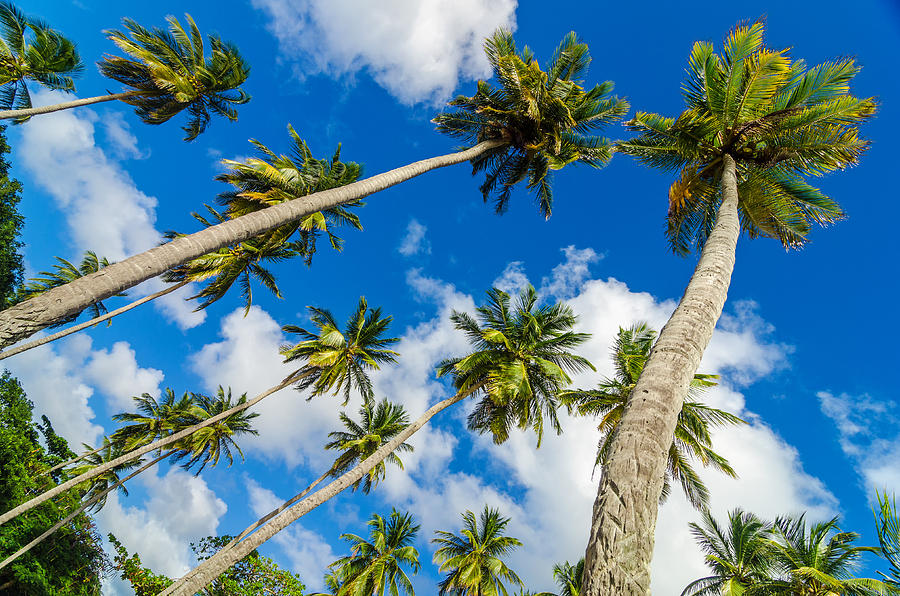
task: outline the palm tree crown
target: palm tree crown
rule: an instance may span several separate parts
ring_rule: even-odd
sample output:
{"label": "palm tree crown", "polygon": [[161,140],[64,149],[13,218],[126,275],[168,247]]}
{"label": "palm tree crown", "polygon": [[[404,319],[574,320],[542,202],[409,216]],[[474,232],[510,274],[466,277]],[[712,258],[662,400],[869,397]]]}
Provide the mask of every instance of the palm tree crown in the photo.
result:
{"label": "palm tree crown", "polygon": [[541,445],[545,415],[554,431],[562,432],[556,411],[559,406],[558,394],[571,380],[568,374],[594,368],[586,359],[568,351],[586,341],[589,335],[570,331],[576,320],[571,308],[560,303],[538,307],[536,290],[530,286],[520,293],[514,305],[508,294],[496,288],[489,289],[487,304],[477,309],[479,321],[467,314],[454,311],[451,316],[454,326],[466,334],[475,351],[467,356],[444,360],[438,367],[438,376],[451,375],[458,393],[481,391],[484,396],[467,419],[470,430],[492,433],[495,444],[505,442],[513,425],[523,429],[531,427],[537,436],[537,445]]}
{"label": "palm tree crown", "polygon": [[560,588],[559,596],[579,596],[581,592],[582,581],[584,569],[584,559],[583,557],[573,566],[567,561],[561,564],[554,565],[553,572],[553,576]]}
{"label": "palm tree crown", "polygon": [[299,380],[297,387],[300,391],[312,387],[312,396],[325,394],[332,391],[336,394],[343,393],[346,404],[354,387],[361,393],[365,401],[373,400],[373,388],[367,371],[378,369],[381,364],[395,362],[398,354],[387,347],[397,342],[398,338],[383,337],[393,317],[382,317],[381,308],[369,308],[365,298],[361,297],[355,311],[349,318],[342,333],[330,310],[308,306],[311,321],[317,328],[316,333],[297,326],[289,325],[283,327],[284,332],[299,335],[303,340],[292,346],[283,346],[281,352],[287,362],[301,360],[306,362],[297,372]]}
{"label": "palm tree crown", "polygon": [[[340,418],[347,430],[328,433],[333,440],[325,445],[326,449],[343,451],[332,466],[331,473],[332,477],[338,477],[373,454],[383,445],[392,439],[409,425],[408,415],[402,406],[383,399],[376,406],[371,400],[365,401],[359,411],[361,422],[357,422],[341,411]],[[386,461],[403,469],[403,463],[397,452],[413,452],[413,447],[404,441],[360,480],[353,484],[354,491],[362,484],[363,492],[367,494],[386,476]]]}
{"label": "palm tree crown", "polygon": [[441,113],[434,120],[439,131],[472,143],[500,139],[505,143],[473,159],[474,173],[487,172],[481,188],[485,200],[494,193],[497,213],[503,212],[507,207],[513,185],[527,179],[527,188],[535,190],[541,213],[548,218],[552,211],[552,196],[549,173],[574,162],[600,168],[611,159],[611,143],[605,138],[593,136],[592,132],[621,118],[629,108],[627,101],[609,95],[614,85],[608,81],[585,92],[583,79],[591,60],[586,44],[579,42],[574,31],[565,36],[543,72],[527,46],[519,53],[510,31],[501,29],[485,40],[484,48],[499,88],[480,80],[474,97],[459,96],[449,104],[458,110]]}
{"label": "palm tree crown", "polygon": [[107,31],[107,37],[131,58],[108,55],[99,63],[100,73],[123,84],[132,90],[131,95],[123,100],[134,106],[139,117],[147,124],[161,124],[185,109],[189,114],[189,123],[182,128],[186,133],[185,140],[193,140],[206,129],[214,113],[233,121],[237,119],[236,105],[247,103],[251,97],[240,88],[249,74],[249,68],[234,45],[214,35],[209,36],[210,57],[206,57],[203,38],[196,24],[187,14],[188,31],[183,27],[175,17],[167,16],[168,30],[157,28],[147,29],[130,19],[123,20],[127,32],[116,30]]}
{"label": "palm tree crown", "polygon": [[191,409],[194,405],[194,395],[188,392],[177,398],[173,390],[167,387],[159,400],[147,393],[132,398],[137,408],[135,412],[120,413],[112,416],[113,420],[124,424],[112,434],[112,441],[125,445],[129,451],[151,443],[189,425],[192,416]]}
{"label": "palm tree crown", "polygon": [[[710,427],[745,423],[742,419],[730,413],[710,407],[698,401],[699,395],[705,389],[716,384],[717,375],[695,374],[686,400],[679,415],[672,444],[668,453],[667,473],[661,497],[664,501],[669,494],[671,481],[679,481],[690,502],[699,509],[708,505],[709,491],[691,464],[690,458],[698,459],[704,466],[711,466],[734,478],[736,473],[725,458],[711,449]],[[608,456],[614,430],[618,426],[629,397],[648,359],[657,333],[645,323],[637,323],[628,328],[619,328],[612,352],[615,369],[614,378],[604,378],[595,390],[571,390],[560,395],[562,401],[582,414],[602,417],[599,427],[602,434],[598,447],[595,465],[602,465]]]}
{"label": "palm tree crown", "polygon": [[371,531],[368,540],[354,534],[346,533],[339,537],[351,544],[351,554],[335,561],[330,567],[334,572],[332,582],[335,596],[383,596],[388,592],[393,596],[397,596],[401,591],[409,596],[415,596],[412,584],[402,566],[409,567],[414,574],[420,569],[419,554],[413,543],[420,526],[409,513],[401,513],[394,509],[387,519],[375,513],[367,523]]}
{"label": "palm tree crown", "polygon": [[71,92],[75,90],[73,78],[84,70],[74,43],[70,41],[41,21],[27,17],[9,1],[2,1],[0,5],[0,109],[26,109],[31,107],[31,99],[26,84],[26,80],[33,80],[50,89]]}
{"label": "palm tree crown", "polygon": [[440,571],[450,573],[439,584],[441,596],[448,594],[455,596],[507,596],[506,582],[521,586],[521,580],[501,559],[522,544],[518,539],[502,534],[510,519],[500,515],[499,511],[485,506],[480,516],[480,522],[470,510],[463,514],[463,526],[460,535],[444,531],[436,531],[436,537],[431,541],[439,546],[434,555],[434,561],[440,565]]}
{"label": "palm tree crown", "polygon": [[[141,459],[137,458],[116,467],[92,479],[89,487],[82,498],[85,503],[96,499],[88,510],[98,511],[105,505],[107,494],[107,489],[119,483],[121,472],[134,468],[143,463]],[[85,456],[80,464],[69,472],[73,476],[77,476],[88,469],[105,463],[124,455],[128,450],[123,442],[112,440],[108,437],[104,437],[99,451],[95,451],[90,445],[82,444],[85,449],[94,452]],[[129,493],[122,483],[118,488],[126,497]]]}
{"label": "palm tree crown", "polygon": [[682,91],[687,107],[676,119],[639,111],[626,125],[640,136],[617,144],[617,150],[634,156],[647,165],[681,174],[669,191],[668,239],[673,250],[681,254],[703,246],[713,226],[722,197],[720,184],[725,154],[736,161],[741,228],[752,238],[760,236],[778,239],[788,249],[803,245],[813,224],[827,225],[845,216],[839,205],[803,179],[807,176],[817,176],[855,164],[867,143],[858,136],[857,125],[872,115],[876,107],[873,99],[858,99],[849,94],[849,84],[859,69],[852,58],[843,58],[807,69],[803,60],[790,61],[786,50],[772,51],[763,47],[763,23],[736,26],[725,40],[723,54],[716,54],[711,42],[694,43]]}

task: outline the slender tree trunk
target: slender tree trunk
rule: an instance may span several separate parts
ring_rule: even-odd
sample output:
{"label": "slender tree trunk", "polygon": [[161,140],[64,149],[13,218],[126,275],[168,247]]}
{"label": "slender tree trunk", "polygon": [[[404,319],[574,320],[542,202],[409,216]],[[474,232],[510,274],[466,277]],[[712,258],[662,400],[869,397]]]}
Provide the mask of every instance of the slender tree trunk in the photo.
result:
{"label": "slender tree trunk", "polygon": [[4,110],[0,111],[0,120],[18,118],[27,118],[32,116],[44,114],[82,106],[111,101],[127,99],[142,92],[137,91],[129,91],[119,93],[103,95],[89,98],[85,98],[49,105],[16,110]]}
{"label": "slender tree trunk", "polygon": [[380,447],[377,451],[350,470],[315,493],[277,515],[253,535],[229,549],[221,551],[204,561],[200,565],[162,592],[160,596],[176,595],[191,596],[206,586],[222,573],[296,520],[338,494],[360,479],[382,461],[401,444],[430,420],[433,416],[478,390],[480,386],[471,390],[443,400],[432,406],[419,418],[389,442]]}
{"label": "slender tree trunk", "polygon": [[98,502],[111,492],[116,489],[135,476],[150,468],[157,463],[173,454],[176,450],[172,450],[160,456],[114,484],[81,505],[80,507],[39,536],[21,548],[12,555],[0,563],[0,569],[4,568],[22,555],[28,552],[35,546],[67,524],[80,514]]}
{"label": "slender tree trunk", "polygon": [[471,148],[459,152],[422,160],[348,185],[316,193],[260,210],[176,239],[31,298],[0,312],[0,348],[8,346],[63,318],[79,312],[91,304],[112,296],[184,263],[225,246],[248,239],[310,214],[363,198],[432,170],[468,161],[506,142],[497,140],[483,142]]}
{"label": "slender tree trunk", "polygon": [[582,596],[644,596],[650,593],[650,570],[659,500],[664,480],[668,451],[685,396],[723,309],[734,265],[736,244],[740,230],[737,207],[738,199],[734,159],[726,154],[721,182],[723,198],[714,227],[703,249],[697,266],[678,306],[660,333],[638,382],[630,394],[620,422],[613,438],[609,458],[604,466],[597,498],[594,505],[591,532],[585,556],[585,568],[582,589]]}
{"label": "slender tree trunk", "polygon": [[173,292],[190,283],[190,281],[183,281],[158,292],[134,301],[129,304],[90,320],[70,327],[58,332],[2,352],[0,352],[0,360],[4,359],[67,336],[110,319],[116,316],[124,313],[145,303]]}
{"label": "slender tree trunk", "polygon": [[99,452],[106,448],[106,444],[91,451],[85,453],[69,460],[61,463],[37,475],[39,476],[46,475],[50,474],[55,471],[82,460],[83,459]]}
{"label": "slender tree trunk", "polygon": [[220,413],[198,424],[187,428],[142,447],[133,450],[121,456],[94,468],[47,491],[14,508],[0,516],[0,525],[79,484],[91,479],[121,464],[176,442],[203,428],[210,426],[235,413],[252,407],[263,399],[298,380],[295,371],[280,383],[268,389],[251,400]]}

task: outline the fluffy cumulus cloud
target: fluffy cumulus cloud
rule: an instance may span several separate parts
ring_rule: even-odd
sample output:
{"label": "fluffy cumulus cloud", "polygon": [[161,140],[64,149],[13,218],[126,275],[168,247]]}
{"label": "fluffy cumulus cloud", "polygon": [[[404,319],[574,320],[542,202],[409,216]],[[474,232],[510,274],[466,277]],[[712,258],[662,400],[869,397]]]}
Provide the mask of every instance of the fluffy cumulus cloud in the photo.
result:
{"label": "fluffy cumulus cloud", "polygon": [[[155,227],[157,199],[142,192],[116,157],[141,157],[136,140],[119,114],[103,118],[103,126],[109,154],[98,140],[98,115],[91,109],[61,111],[35,118],[18,129],[22,138],[16,154],[34,182],[51,195],[67,220],[74,251],[78,255],[89,249],[114,262],[156,246],[163,237]],[[182,303],[188,288],[157,301],[159,309],[182,328],[190,328],[204,321],[205,313],[194,313]],[[35,105],[54,103],[65,97],[63,93],[43,91],[35,94]],[[161,282],[154,280],[144,284],[131,293],[135,298],[161,289]]]}
{"label": "fluffy cumulus cloud", "polygon": [[487,76],[489,68],[481,47],[482,40],[500,26],[514,29],[516,0],[394,0],[360,3],[353,0],[252,0],[253,5],[267,16],[267,28],[278,40],[282,58],[293,62],[298,75],[321,73],[340,76],[363,70],[403,103],[429,102],[438,104],[450,96],[460,79],[473,79]]}
{"label": "fluffy cumulus cloud", "polygon": [[413,256],[419,254],[431,254],[431,244],[426,238],[427,227],[419,222],[415,219],[411,219],[407,227],[406,233],[397,251],[404,256]]}
{"label": "fluffy cumulus cloud", "polygon": [[900,417],[896,401],[878,399],[869,395],[853,396],[845,393],[837,394],[827,391],[817,392],[822,412],[835,423],[842,451],[854,462],[861,482],[868,494],[873,495],[877,491],[900,492],[900,435],[897,430]]}
{"label": "fluffy cumulus cloud", "polygon": [[150,368],[142,368],[138,365],[135,352],[126,341],[118,341],[109,350],[103,349],[93,351],[83,368],[86,379],[106,395],[111,406],[122,411],[129,411],[133,406],[132,397],[147,393],[155,397],[159,396],[159,386],[164,376],[161,370]]}

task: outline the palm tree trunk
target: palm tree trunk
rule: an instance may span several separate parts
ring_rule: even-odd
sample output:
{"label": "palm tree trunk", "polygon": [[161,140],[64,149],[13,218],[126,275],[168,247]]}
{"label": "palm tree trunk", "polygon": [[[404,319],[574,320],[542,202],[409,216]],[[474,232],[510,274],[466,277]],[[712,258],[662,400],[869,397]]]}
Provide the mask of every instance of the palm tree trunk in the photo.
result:
{"label": "palm tree trunk", "polygon": [[171,450],[143,466],[123,479],[120,480],[100,493],[81,505],[80,507],[39,536],[0,563],[0,570],[15,560],[71,521],[80,514],[102,499],[108,494],[122,485],[127,481],[151,467],[157,463],[173,454],[176,450]]}
{"label": "palm tree trunk", "polygon": [[659,499],[663,484],[668,452],[685,396],[723,309],[734,265],[736,244],[740,232],[735,162],[729,155],[725,155],[721,186],[723,198],[714,227],[703,249],[697,266],[678,306],[661,332],[638,381],[628,398],[621,420],[613,438],[607,464],[603,467],[600,485],[594,506],[591,533],[585,556],[585,570],[581,594],[585,596],[644,596],[650,593],[650,571]]}
{"label": "palm tree trunk", "polygon": [[82,460],[101,451],[108,446],[104,445],[93,450],[61,463],[37,475],[39,476],[48,475],[55,471]]}
{"label": "palm tree trunk", "polygon": [[67,336],[110,319],[116,316],[124,313],[145,303],[173,292],[190,283],[190,281],[183,281],[158,292],[134,301],[129,304],[90,320],[73,326],[53,334],[41,338],[6,351],[0,352],[0,360],[4,359]]}
{"label": "palm tree trunk", "polygon": [[248,239],[310,214],[363,198],[432,170],[468,161],[493,148],[503,145],[505,141],[493,140],[483,142],[469,149],[420,161],[340,187],[312,194],[300,199],[289,201],[260,210],[179,238],[104,268],[99,271],[50,290],[0,312],[0,348],[8,346],[63,318],[78,312],[92,304],[112,296],[184,263],[225,246]]}
{"label": "palm tree trunk", "polygon": [[142,93],[138,91],[129,91],[125,92],[103,95],[89,98],[85,98],[49,105],[16,110],[4,110],[0,111],[0,120],[18,118],[24,118],[82,106],[111,101],[126,99]]}
{"label": "palm tree trunk", "polygon": [[270,395],[295,382],[299,379],[295,371],[276,386],[272,387],[250,400],[218,414],[200,423],[187,428],[142,447],[133,450],[121,456],[94,468],[49,490],[10,510],[0,516],[0,525],[79,484],[91,479],[121,464],[176,442],[203,428],[210,426],[235,413],[251,407]]}
{"label": "palm tree trunk", "polygon": [[315,493],[277,515],[250,537],[229,549],[221,551],[203,562],[196,568],[177,581],[158,596],[178,595],[190,596],[201,590],[222,573],[296,520],[338,494],[359,480],[438,413],[480,389],[480,385],[472,389],[441,401],[431,407],[418,419],[406,428],[389,442],[383,445],[375,452],[352,469]]}

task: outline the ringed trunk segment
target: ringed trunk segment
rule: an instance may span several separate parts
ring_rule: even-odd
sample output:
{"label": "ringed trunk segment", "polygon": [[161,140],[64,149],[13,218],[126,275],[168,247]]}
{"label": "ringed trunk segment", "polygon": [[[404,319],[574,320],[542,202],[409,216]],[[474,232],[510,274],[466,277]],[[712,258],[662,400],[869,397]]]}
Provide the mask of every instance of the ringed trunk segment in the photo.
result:
{"label": "ringed trunk segment", "polygon": [[189,261],[236,242],[241,242],[311,214],[362,198],[413,178],[432,170],[469,161],[494,148],[504,145],[503,141],[491,140],[462,151],[421,160],[344,186],[319,192],[257,211],[175,239],[167,243],[121,261],[13,306],[0,312],[0,348],[8,346],[63,318],[79,312],[94,302],[101,301]]}
{"label": "ringed trunk segment", "polygon": [[115,317],[145,303],[173,292],[190,283],[190,281],[183,281],[158,292],[144,297],[100,316],[31,342],[0,352],[0,360],[4,359],[62,338]]}
{"label": "ringed trunk segment", "polygon": [[142,93],[138,91],[123,92],[73,100],[71,101],[48,105],[16,110],[4,110],[0,111],[0,120],[18,118],[25,118],[82,106],[95,104],[104,102],[128,99]]}
{"label": "ringed trunk segment", "polygon": [[294,372],[280,383],[268,389],[251,400],[220,413],[200,423],[163,438],[145,446],[133,450],[67,481],[0,515],[0,525],[81,483],[91,479],[119,465],[151,452],[172,444],[184,438],[205,427],[210,426],[235,413],[252,407],[268,396],[299,380]]}
{"label": "ringed trunk segment", "polygon": [[721,185],[723,197],[714,227],[703,249],[697,266],[678,306],[661,331],[638,381],[628,398],[622,418],[614,435],[609,458],[603,469],[597,497],[594,504],[591,532],[585,555],[585,570],[581,593],[585,596],[645,596],[650,594],[650,571],[659,501],[664,479],[668,452],[685,396],[723,309],[735,261],[735,250],[740,231],[735,163],[731,155],[725,155]]}
{"label": "ringed trunk segment", "polygon": [[264,526],[251,536],[227,550],[221,550],[162,592],[158,596],[191,596],[210,583],[222,573],[296,520],[338,494],[359,480],[438,413],[479,390],[480,386],[441,401],[431,407],[418,419],[389,442],[379,448],[376,452],[353,468],[315,493],[277,515]]}

